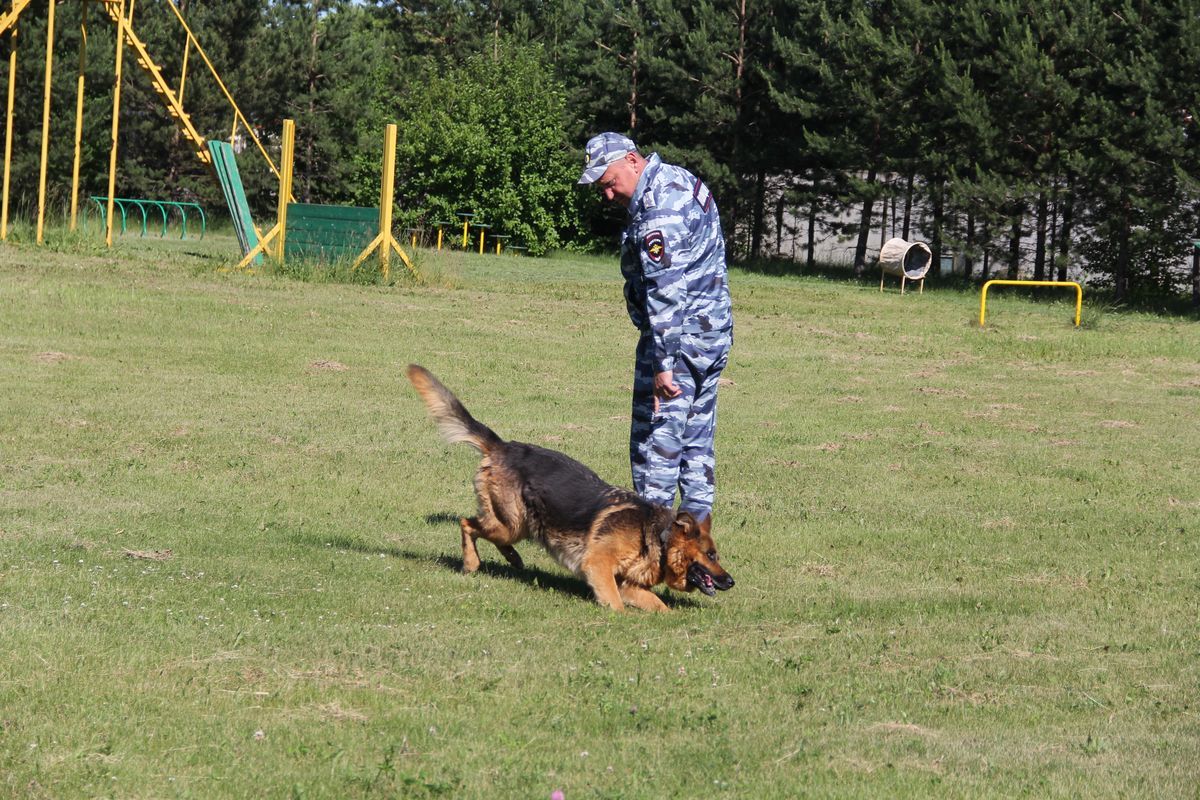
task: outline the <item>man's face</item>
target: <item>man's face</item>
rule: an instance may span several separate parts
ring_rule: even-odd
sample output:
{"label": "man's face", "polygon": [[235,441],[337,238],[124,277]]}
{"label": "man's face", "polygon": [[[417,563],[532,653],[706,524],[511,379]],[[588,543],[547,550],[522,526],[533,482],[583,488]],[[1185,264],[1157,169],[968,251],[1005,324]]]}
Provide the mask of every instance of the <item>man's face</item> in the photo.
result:
{"label": "man's face", "polygon": [[638,167],[638,159],[635,153],[629,153],[616,161],[610,164],[605,172],[596,183],[601,194],[607,201],[619,203],[624,207],[628,208],[640,177],[640,171]]}

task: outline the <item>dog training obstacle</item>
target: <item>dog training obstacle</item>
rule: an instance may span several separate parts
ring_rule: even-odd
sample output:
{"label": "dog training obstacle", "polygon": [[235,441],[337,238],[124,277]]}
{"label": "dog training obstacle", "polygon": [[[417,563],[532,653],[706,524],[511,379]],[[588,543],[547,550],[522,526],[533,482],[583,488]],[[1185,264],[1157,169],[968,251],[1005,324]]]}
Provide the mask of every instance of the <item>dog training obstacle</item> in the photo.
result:
{"label": "dog training obstacle", "polygon": [[[243,132],[254,144],[276,176],[278,171],[262,144],[174,2],[164,2],[185,34],[181,73],[175,87],[170,84],[134,27],[134,0],[81,0],[80,41],[76,90],[74,138],[74,157],[70,206],[70,229],[75,230],[78,224],[80,172],[88,34],[88,9],[95,6],[116,28],[113,73],[113,100],[107,200],[104,215],[107,245],[112,246],[114,220],[118,211],[115,194],[121,94],[125,48],[129,47],[137,64],[148,76],[154,90],[198,160],[212,170],[213,166],[207,139],[197,131],[184,105],[184,93],[190,52],[196,53],[202,60],[233,112],[230,141]],[[7,36],[10,44],[8,68],[3,181],[0,193],[0,240],[7,240],[13,133],[13,115],[18,59],[18,32],[22,14],[29,15],[30,0],[12,0],[9,10],[0,13],[0,36]],[[49,140],[52,119],[51,102],[55,36],[55,12],[57,1],[35,6],[46,9],[46,42],[37,215],[37,243],[43,244]]]}
{"label": "dog training obstacle", "polygon": [[355,270],[372,254],[378,254],[381,273],[385,281],[389,279],[391,254],[395,250],[413,277],[420,278],[417,269],[391,233],[394,184],[397,125],[386,125],[382,167],[380,206],[375,208],[290,203],[293,175],[295,126],[293,120],[283,120],[279,197],[276,223],[244,256],[236,269],[241,269],[259,261],[264,254],[273,257],[281,264],[290,256],[336,258],[349,255],[361,249],[351,269]]}
{"label": "dog training obstacle", "polygon": [[1081,318],[1082,292],[1082,286],[1076,282],[1052,281],[1004,280],[988,280],[982,287],[979,324],[981,328],[985,325],[987,294],[990,287],[994,285],[1037,287],[1070,287],[1074,289],[1076,294],[1074,325],[1078,328]]}
{"label": "dog training obstacle", "polygon": [[887,240],[881,249],[879,260],[881,270],[880,291],[883,291],[885,274],[891,274],[901,278],[901,294],[904,294],[906,282],[912,280],[919,281],[919,293],[923,293],[923,285],[926,274],[932,264],[932,254],[929,247],[921,242],[910,242],[898,237]]}

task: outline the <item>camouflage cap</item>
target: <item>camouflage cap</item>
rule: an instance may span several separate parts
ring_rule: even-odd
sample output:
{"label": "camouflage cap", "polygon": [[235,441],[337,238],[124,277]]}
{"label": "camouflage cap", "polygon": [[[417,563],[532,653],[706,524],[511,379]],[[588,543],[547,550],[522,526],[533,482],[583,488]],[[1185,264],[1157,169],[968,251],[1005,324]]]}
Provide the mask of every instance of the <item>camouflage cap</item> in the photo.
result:
{"label": "camouflage cap", "polygon": [[592,137],[586,145],[586,167],[577,184],[592,184],[603,175],[610,164],[618,160],[628,153],[636,151],[636,145],[629,137],[613,132],[605,132]]}

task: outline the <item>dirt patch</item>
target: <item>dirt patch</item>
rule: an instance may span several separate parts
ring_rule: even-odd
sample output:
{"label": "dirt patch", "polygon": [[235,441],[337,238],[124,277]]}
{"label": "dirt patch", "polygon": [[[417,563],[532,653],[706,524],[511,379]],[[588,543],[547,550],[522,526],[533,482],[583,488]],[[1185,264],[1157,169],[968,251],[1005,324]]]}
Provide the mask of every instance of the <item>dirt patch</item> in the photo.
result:
{"label": "dirt patch", "polygon": [[351,708],[344,708],[336,701],[316,707],[323,717],[337,721],[366,722],[369,718],[363,713]]}
{"label": "dirt patch", "polygon": [[173,554],[170,549],[156,550],[135,550],[125,549],[122,554],[129,558],[140,560],[165,561],[170,559]]}
{"label": "dirt patch", "polygon": [[38,363],[47,364],[52,364],[75,358],[75,357],[61,352],[53,351],[46,351],[34,355],[33,360]]}
{"label": "dirt patch", "polygon": [[316,370],[345,371],[349,369],[347,366],[339,362],[332,360],[321,359],[313,362],[309,366],[310,369]]}
{"label": "dirt patch", "polygon": [[920,726],[911,723],[889,722],[882,722],[871,726],[868,730],[877,731],[881,731],[887,733],[907,733],[916,735],[927,736],[933,735],[933,732]]}

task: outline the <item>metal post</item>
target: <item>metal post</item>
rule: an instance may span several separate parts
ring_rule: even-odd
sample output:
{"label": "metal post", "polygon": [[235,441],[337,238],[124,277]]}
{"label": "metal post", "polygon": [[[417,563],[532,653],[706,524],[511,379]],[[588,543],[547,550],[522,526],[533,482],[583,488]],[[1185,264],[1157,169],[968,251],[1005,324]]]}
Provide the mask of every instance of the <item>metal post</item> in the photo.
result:
{"label": "metal post", "polygon": [[9,62],[5,145],[2,196],[0,203],[0,240],[7,240],[12,141],[13,137],[13,117],[18,47],[18,21],[14,20],[12,25],[11,38],[11,48]]}
{"label": "metal post", "polygon": [[77,225],[79,180],[81,161],[81,147],[85,90],[85,77],[87,38],[87,22],[88,0],[83,0],[82,4],[80,28],[81,35],[78,64],[76,118],[74,145],[74,159],[72,177],[72,184],[70,230],[75,232]]}
{"label": "metal post", "polygon": [[282,264],[284,260],[287,214],[287,207],[291,197],[293,173],[294,145],[294,135],[295,127],[294,120],[284,119],[283,125],[280,166],[280,178],[277,208],[277,222],[278,230],[276,248],[276,258]]}
{"label": "metal post", "polygon": [[125,1],[120,0],[120,7],[118,16],[115,52],[115,74],[111,136],[106,227],[106,245],[111,247],[113,242],[113,214],[118,146],[119,121],[124,42],[125,38]]}
{"label": "metal post", "polygon": [[56,4],[55,0],[49,0],[48,4],[46,57],[41,154],[39,177],[39,192],[36,240],[40,245],[43,241],[45,201],[47,171],[52,79],[55,10]]}
{"label": "metal post", "polygon": [[384,280],[388,280],[390,271],[392,208],[394,196],[395,156],[397,137],[397,124],[391,123],[386,126],[381,183],[380,222],[380,235],[383,239],[380,255],[380,262]]}

